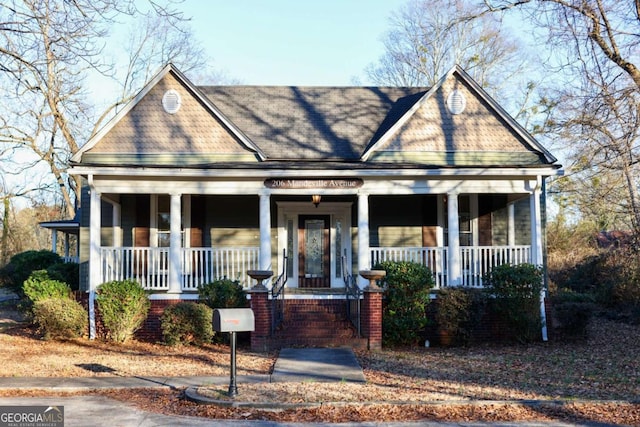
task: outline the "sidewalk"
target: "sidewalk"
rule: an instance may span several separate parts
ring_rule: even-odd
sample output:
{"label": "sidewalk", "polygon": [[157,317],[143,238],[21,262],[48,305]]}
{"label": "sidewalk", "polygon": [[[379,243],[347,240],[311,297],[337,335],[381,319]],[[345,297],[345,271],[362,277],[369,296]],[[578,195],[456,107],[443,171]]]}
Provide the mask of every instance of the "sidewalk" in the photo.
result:
{"label": "sidewalk", "polygon": [[[0,377],[0,389],[45,389],[58,392],[65,391],[77,391],[97,389],[142,388],[166,387],[171,388],[178,388],[195,387],[205,385],[222,385],[229,384],[229,377],[199,376],[177,377],[135,377],[113,376],[104,376],[101,377]],[[251,376],[238,376],[237,383],[270,382],[269,375],[255,375]]]}
{"label": "sidewalk", "polygon": [[[242,376],[237,376],[237,383],[316,381],[316,382],[341,381],[365,382],[365,378],[361,368],[352,350],[345,348],[307,348],[303,349],[282,349],[275,365],[273,374]],[[229,376],[134,377],[112,376],[95,376],[89,377],[0,377],[0,389],[48,389],[58,391],[76,391],[86,389],[115,388],[138,388],[161,387],[179,388],[196,387],[206,385],[222,385],[229,384],[230,380]]]}

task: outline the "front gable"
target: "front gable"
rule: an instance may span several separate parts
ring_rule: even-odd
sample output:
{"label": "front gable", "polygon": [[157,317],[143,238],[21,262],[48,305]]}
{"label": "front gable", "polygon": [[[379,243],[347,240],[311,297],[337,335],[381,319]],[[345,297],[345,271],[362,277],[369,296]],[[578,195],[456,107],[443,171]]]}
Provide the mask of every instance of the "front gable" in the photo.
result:
{"label": "front gable", "polygon": [[[463,71],[456,67],[431,89],[366,152],[362,159],[371,162],[406,162],[437,166],[531,166],[551,163],[552,157],[534,141],[532,137],[511,118],[478,86]],[[464,106],[462,111],[453,111],[449,104],[453,102],[458,107]]]}
{"label": "front gable", "polygon": [[[196,87],[170,63],[141,90],[137,97],[127,105],[72,158],[73,163],[89,166],[207,168],[307,169],[346,168],[393,168],[491,167],[502,168],[547,166],[556,162],[555,158],[540,145],[457,65],[432,88],[216,86]],[[453,112],[447,102],[454,91],[464,100],[464,110]]]}
{"label": "front gable", "polygon": [[242,136],[224,116],[192,87],[184,81],[178,73],[170,67],[144,89],[135,100],[122,111],[73,158],[77,161],[80,155],[83,163],[125,165],[199,165],[232,160],[238,161],[255,162],[259,154],[248,142],[242,140]]}

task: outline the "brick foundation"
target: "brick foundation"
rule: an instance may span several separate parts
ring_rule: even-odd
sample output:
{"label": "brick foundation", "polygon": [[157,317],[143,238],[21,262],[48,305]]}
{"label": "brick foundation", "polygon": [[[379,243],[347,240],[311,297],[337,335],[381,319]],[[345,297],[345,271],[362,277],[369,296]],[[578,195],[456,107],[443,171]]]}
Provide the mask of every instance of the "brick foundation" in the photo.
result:
{"label": "brick foundation", "polygon": [[[381,291],[364,290],[364,297],[361,301],[361,334],[363,338],[358,338],[356,334],[347,335],[348,322],[342,318],[346,316],[344,299],[312,299],[286,300],[286,311],[289,321],[300,324],[300,329],[290,328],[287,335],[280,332],[275,337],[271,337],[271,302],[268,291],[264,290],[251,290],[251,307],[254,312],[256,330],[250,334],[251,351],[263,352],[286,346],[314,345],[319,346],[348,346],[377,350],[382,348],[382,336],[383,296]],[[508,327],[496,314],[488,311],[474,327],[469,343],[473,344],[507,341],[511,338]],[[184,300],[173,300],[152,300],[149,314],[142,327],[135,335],[136,339],[149,342],[159,342],[163,340],[160,319],[165,308]],[[548,298],[545,302],[549,340],[554,338],[553,310]],[[434,344],[438,344],[437,326],[432,321],[425,331],[423,338]],[[107,335],[96,303],[96,330],[97,338],[104,339]],[[88,293],[77,291],[73,296],[88,310]],[[438,299],[432,301],[427,310],[427,318],[434,319],[433,315]],[[312,313],[311,320],[303,318],[305,312]],[[323,337],[323,333],[331,335]]]}

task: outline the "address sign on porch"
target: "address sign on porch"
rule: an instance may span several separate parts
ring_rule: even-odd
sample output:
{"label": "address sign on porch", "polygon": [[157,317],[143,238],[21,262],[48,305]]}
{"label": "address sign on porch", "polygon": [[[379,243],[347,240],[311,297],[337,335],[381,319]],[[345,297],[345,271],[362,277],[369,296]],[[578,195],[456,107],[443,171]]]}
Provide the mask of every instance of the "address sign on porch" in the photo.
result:
{"label": "address sign on porch", "polygon": [[264,183],[266,187],[276,189],[314,189],[321,188],[338,189],[357,188],[363,185],[362,179],[354,178],[352,179],[266,179]]}

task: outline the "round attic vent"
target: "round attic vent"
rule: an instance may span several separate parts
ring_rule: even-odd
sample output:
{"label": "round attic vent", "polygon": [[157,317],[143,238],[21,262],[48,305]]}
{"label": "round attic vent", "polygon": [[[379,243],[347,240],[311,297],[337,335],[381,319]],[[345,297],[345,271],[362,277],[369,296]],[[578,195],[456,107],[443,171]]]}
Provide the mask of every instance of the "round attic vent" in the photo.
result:
{"label": "round attic vent", "polygon": [[170,114],[176,114],[180,108],[181,104],[181,98],[179,93],[175,90],[172,89],[165,92],[162,99],[162,104],[165,111]]}
{"label": "round attic vent", "polygon": [[455,90],[450,93],[447,99],[447,107],[452,114],[456,115],[460,114],[465,110],[466,104],[466,99],[463,93],[459,90]]}

